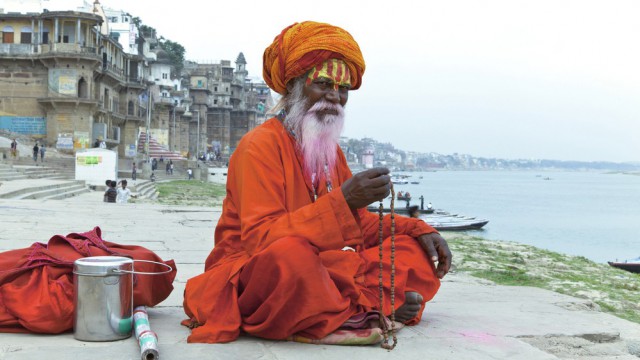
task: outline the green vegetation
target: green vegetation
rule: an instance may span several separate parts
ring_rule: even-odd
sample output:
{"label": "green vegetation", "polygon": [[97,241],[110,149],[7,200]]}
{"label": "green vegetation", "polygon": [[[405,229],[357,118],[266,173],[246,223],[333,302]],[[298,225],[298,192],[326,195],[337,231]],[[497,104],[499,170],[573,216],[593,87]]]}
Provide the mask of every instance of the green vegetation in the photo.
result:
{"label": "green vegetation", "polygon": [[603,311],[640,324],[640,275],[624,271],[611,267],[607,264],[599,264],[582,257],[569,256],[518,243],[501,241],[492,241],[477,237],[455,235],[445,236],[454,255],[453,270],[489,280],[501,285],[518,286],[533,286],[589,300]]}
{"label": "green vegetation", "polygon": [[[180,43],[172,41],[161,36],[157,38],[159,46],[168,53],[171,63],[175,70],[175,74],[180,74],[185,60],[185,54],[186,50]],[[133,23],[145,37],[153,38],[157,36],[157,32],[155,28],[142,24],[142,21],[138,16],[131,19]]]}
{"label": "green vegetation", "polygon": [[193,180],[175,180],[177,181],[159,182],[155,185],[158,191],[158,202],[162,204],[177,205],[181,205],[204,206],[208,207],[221,206],[226,193],[225,185]]}

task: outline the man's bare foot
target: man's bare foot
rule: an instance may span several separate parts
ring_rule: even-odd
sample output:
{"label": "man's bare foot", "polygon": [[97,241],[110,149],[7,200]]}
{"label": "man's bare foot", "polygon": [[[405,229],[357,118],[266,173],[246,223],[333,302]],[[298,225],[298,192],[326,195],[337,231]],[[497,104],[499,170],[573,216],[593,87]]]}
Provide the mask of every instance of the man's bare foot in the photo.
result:
{"label": "man's bare foot", "polygon": [[401,306],[395,311],[395,320],[404,323],[416,317],[421,307],[423,300],[422,296],[416,292],[405,292],[405,303]]}

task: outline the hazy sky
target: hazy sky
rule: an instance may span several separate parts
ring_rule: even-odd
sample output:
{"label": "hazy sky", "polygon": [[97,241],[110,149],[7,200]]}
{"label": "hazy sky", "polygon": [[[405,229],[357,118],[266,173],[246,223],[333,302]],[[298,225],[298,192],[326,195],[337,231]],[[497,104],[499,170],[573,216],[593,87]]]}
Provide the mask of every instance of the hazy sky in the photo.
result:
{"label": "hazy sky", "polygon": [[[424,1],[393,0],[387,1],[357,0],[326,2],[292,0],[176,1],[165,7],[164,2],[141,0],[101,0],[103,6],[127,11],[158,30],[158,34],[185,46],[187,59],[197,61],[235,60],[239,52],[244,52],[250,76],[261,76],[263,50],[283,28],[295,22],[310,20],[326,22],[343,27],[360,43],[367,66],[361,89],[350,93],[344,135],[355,138],[370,137],[405,150],[446,154],[461,153],[485,157],[598,161],[640,161],[640,1],[544,0],[472,0]],[[66,3],[66,0],[52,0],[43,4]]]}

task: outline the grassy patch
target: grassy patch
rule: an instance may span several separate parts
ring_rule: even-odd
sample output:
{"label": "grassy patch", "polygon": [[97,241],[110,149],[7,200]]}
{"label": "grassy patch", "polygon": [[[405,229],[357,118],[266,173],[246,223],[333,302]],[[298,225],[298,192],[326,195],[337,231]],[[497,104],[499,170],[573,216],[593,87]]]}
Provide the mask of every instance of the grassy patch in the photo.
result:
{"label": "grassy patch", "polygon": [[446,237],[454,257],[453,263],[455,271],[464,272],[474,276],[490,280],[498,284],[514,286],[534,286],[589,300],[600,306],[601,310],[631,321],[640,323],[640,275],[620,270],[605,264],[596,263],[580,256],[570,256],[513,242],[487,240],[482,238],[463,235],[451,235]]}
{"label": "grassy patch", "polygon": [[208,207],[221,206],[223,200],[226,195],[225,185],[208,182],[193,180],[175,180],[177,181],[160,182],[155,185],[158,191],[158,202],[163,204],[176,205],[181,205],[204,206]]}

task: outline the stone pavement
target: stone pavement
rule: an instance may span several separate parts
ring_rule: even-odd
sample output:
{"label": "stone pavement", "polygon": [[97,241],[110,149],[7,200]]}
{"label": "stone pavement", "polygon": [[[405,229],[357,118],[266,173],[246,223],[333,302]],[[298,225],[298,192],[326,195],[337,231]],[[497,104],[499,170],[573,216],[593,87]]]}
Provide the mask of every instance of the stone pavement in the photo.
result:
{"label": "stone pavement", "polygon": [[[455,273],[448,275],[435,299],[428,304],[421,325],[403,329],[399,334],[397,348],[390,353],[376,346],[352,347],[315,345],[263,340],[245,336],[230,344],[187,344],[188,329],[178,324],[185,316],[181,308],[183,292],[187,279],[200,273],[205,259],[212,247],[214,227],[222,211],[218,208],[167,206],[147,203],[135,204],[109,204],[102,202],[102,192],[91,192],[63,200],[0,200],[0,251],[28,247],[34,242],[47,242],[52,235],[87,231],[99,225],[105,240],[123,244],[135,244],[149,248],[165,259],[175,259],[178,269],[174,292],[165,301],[148,311],[152,329],[158,334],[160,359],[341,359],[474,359],[638,359],[640,355],[640,324],[632,323],[600,312],[588,301],[535,288],[498,286],[490,282]],[[0,334],[0,359],[39,359],[50,358],[73,359],[140,359],[138,346],[134,337],[120,341],[95,343],[76,341],[71,332],[59,335]]]}

